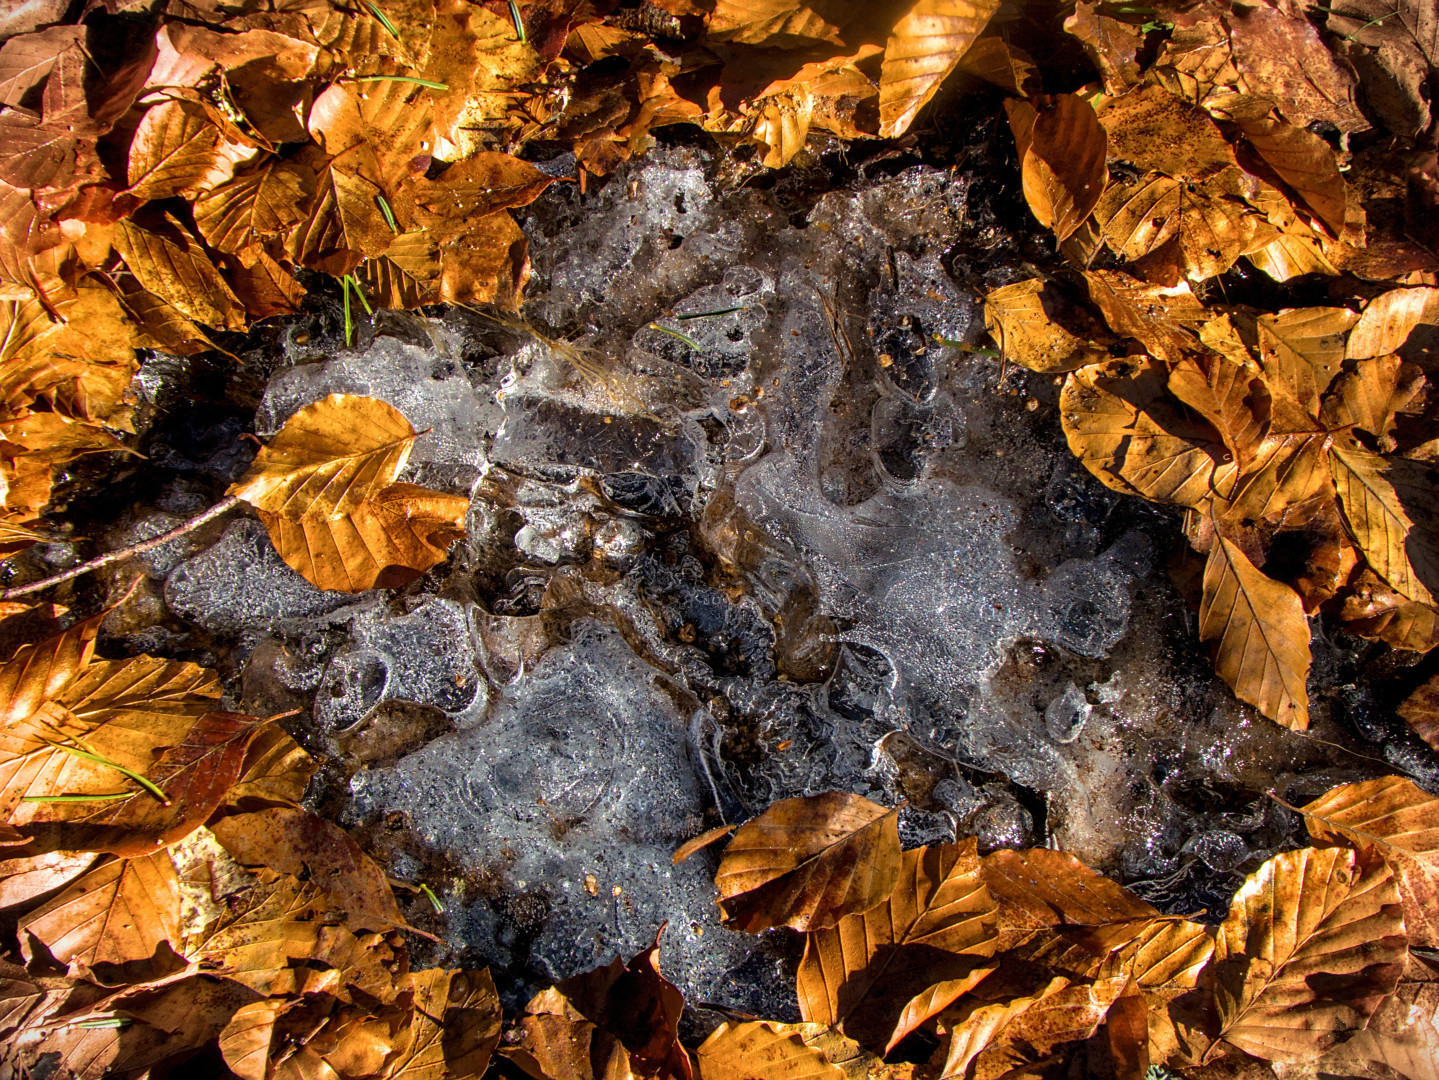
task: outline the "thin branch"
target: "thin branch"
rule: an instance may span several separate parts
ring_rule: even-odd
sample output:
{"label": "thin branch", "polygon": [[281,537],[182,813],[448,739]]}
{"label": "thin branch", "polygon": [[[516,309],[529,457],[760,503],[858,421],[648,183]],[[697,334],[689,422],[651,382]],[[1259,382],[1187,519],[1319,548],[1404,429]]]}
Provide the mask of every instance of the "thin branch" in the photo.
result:
{"label": "thin branch", "polygon": [[153,538],[108,553],[81,565],[40,581],[4,590],[0,595],[0,602],[33,594],[85,574],[122,561],[161,546],[198,528],[233,509],[241,500],[235,496],[228,496],[197,516],[169,531]]}

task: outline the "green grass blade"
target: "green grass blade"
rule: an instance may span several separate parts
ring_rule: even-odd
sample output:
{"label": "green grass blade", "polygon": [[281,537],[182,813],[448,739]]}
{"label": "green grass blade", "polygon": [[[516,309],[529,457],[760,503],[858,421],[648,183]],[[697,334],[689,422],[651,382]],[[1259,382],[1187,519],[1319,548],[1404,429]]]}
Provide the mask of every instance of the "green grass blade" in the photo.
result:
{"label": "green grass blade", "polygon": [[24,802],[47,803],[73,803],[95,801],[106,801],[132,798],[135,792],[115,792],[90,795],[71,794],[57,795],[32,795],[22,796],[20,801]]}
{"label": "green grass blade", "polygon": [[370,12],[376,20],[378,20],[387,32],[392,36],[398,40],[400,36],[395,26],[380,8],[370,0],[362,0],[365,6]]}
{"label": "green grass blade", "polygon": [[103,756],[77,746],[68,745],[64,743],[45,740],[53,747],[78,758],[101,766],[113,769],[142,786],[164,806],[171,806],[171,801],[160,788],[151,781],[126,767]]}
{"label": "green grass blade", "polygon": [[517,39],[520,43],[527,43],[527,38],[525,28],[518,5],[515,0],[509,0],[508,5],[516,31]]}
{"label": "green grass blade", "polygon": [[376,194],[376,201],[389,227],[394,234],[398,235],[400,231],[390,206],[387,200],[383,194]]}
{"label": "green grass blade", "polygon": [[353,78],[353,82],[398,82],[416,85],[436,90],[448,91],[450,88],[448,84],[412,76],[398,75],[375,75],[371,76],[358,76]]}
{"label": "green grass blade", "polygon": [[422,883],[418,886],[434,909],[436,913],[441,914],[445,913],[446,909],[444,905],[428,884]]}
{"label": "green grass blade", "polygon": [[681,332],[664,327],[656,323],[650,323],[650,328],[664,333],[682,342],[697,352],[702,352],[702,347],[694,339]]}

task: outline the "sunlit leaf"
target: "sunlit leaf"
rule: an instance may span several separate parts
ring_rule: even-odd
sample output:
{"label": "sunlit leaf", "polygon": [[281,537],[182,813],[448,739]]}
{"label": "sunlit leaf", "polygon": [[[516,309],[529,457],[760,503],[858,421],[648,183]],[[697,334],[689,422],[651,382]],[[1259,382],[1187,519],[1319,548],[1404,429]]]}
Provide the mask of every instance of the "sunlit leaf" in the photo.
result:
{"label": "sunlit leaf", "polygon": [[768,1080],[845,1080],[846,1074],[828,1060],[821,1051],[806,1044],[801,1034],[800,1026],[769,1022],[724,1023],[718,1026],[694,1053],[700,1080],[751,1080],[757,1076]]}
{"label": "sunlit leaf", "polygon": [[243,330],[246,324],[244,308],[208,256],[194,244],[183,247],[166,237],[142,228],[127,220],[120,223],[116,236],[116,246],[128,267],[144,289],[158,296],[187,317],[205,325],[232,330]]}
{"label": "sunlit leaf", "polygon": [[1238,363],[1217,354],[1196,353],[1176,361],[1169,371],[1168,388],[1178,398],[1210,423],[1220,435],[1232,459],[1243,469],[1254,456],[1269,429],[1271,418],[1271,399],[1257,365]]}
{"label": "sunlit leaf", "polygon": [[1263,315],[1258,318],[1259,359],[1271,390],[1288,397],[1314,416],[1318,416],[1319,400],[1343,365],[1346,334],[1359,318],[1347,308],[1322,308],[1288,309],[1274,315]]}
{"label": "sunlit leaf", "polygon": [[337,276],[351,272],[366,258],[384,254],[394,237],[379,207],[380,189],[367,179],[333,162],[319,174],[315,195],[307,217],[289,237],[288,250],[294,263]]}
{"label": "sunlit leaf", "polygon": [[905,133],[920,110],[933,96],[943,81],[954,69],[999,7],[998,0],[914,0],[888,33],[880,76],[880,136],[893,139]]}
{"label": "sunlit leaf", "polygon": [[1349,338],[1346,354],[1349,359],[1362,359],[1399,351],[1416,325],[1439,323],[1439,287],[1397,288],[1382,294],[1369,302],[1355,324]]}
{"label": "sunlit leaf", "polygon": [[495,986],[488,970],[474,971],[431,969],[412,973],[409,979],[413,991],[415,1012],[401,1052],[388,1067],[387,1075],[394,1080],[428,1080],[432,1077],[482,1077],[500,1037],[501,1008]]}
{"label": "sunlit leaf", "polygon": [[1389,776],[1336,787],[1301,808],[1310,833],[1316,840],[1372,848],[1390,864],[1403,905],[1405,930],[1412,946],[1439,947],[1439,800],[1405,778]]}
{"label": "sunlit leaf", "polygon": [[1371,568],[1404,598],[1423,604],[1433,604],[1433,589],[1439,588],[1439,538],[1431,531],[1434,520],[1431,491],[1415,464],[1372,454],[1354,443],[1336,443],[1330,451],[1331,471],[1346,523]]}
{"label": "sunlit leaf", "polygon": [[1213,643],[1215,669],[1241,699],[1252,703],[1262,714],[1289,728],[1302,730],[1308,727],[1308,693],[1305,685],[1310,666],[1309,627],[1300,598],[1292,588],[1266,577],[1235,544],[1218,534],[1206,562],[1199,620],[1200,639]]}
{"label": "sunlit leaf", "polygon": [[1046,308],[1046,301],[1058,308],[1064,304],[1057,290],[1038,277],[1001,287],[985,296],[984,307],[986,328],[999,346],[1004,357],[1032,370],[1043,372],[1063,372],[1105,361],[1110,355],[1102,343],[1078,337],[1060,325]]}
{"label": "sunlit leaf", "polygon": [[1156,85],[1147,85],[1105,101],[1098,115],[1099,123],[1108,134],[1108,156],[1129,162],[1144,171],[1158,172],[1179,179],[1200,181],[1236,164],[1233,150],[1207,113]]}
{"label": "sunlit leaf", "polygon": [[1304,129],[1266,119],[1247,122],[1240,127],[1246,139],[1263,160],[1300,198],[1306,207],[1338,237],[1344,232],[1346,215],[1346,186],[1332,150],[1320,137]]}
{"label": "sunlit leaf", "polygon": [[1352,426],[1381,438],[1389,435],[1394,428],[1395,414],[1407,407],[1423,389],[1424,374],[1416,365],[1404,363],[1397,355],[1390,354],[1369,359],[1353,361],[1352,369],[1340,375],[1325,403],[1323,417],[1330,426],[1336,428]]}
{"label": "sunlit leaf", "polygon": [[272,161],[253,172],[241,174],[207,192],[194,203],[195,225],[208,244],[217,250],[235,255],[246,265],[251,264],[261,251],[266,240],[284,237],[305,218],[303,205],[313,189],[314,177],[297,166]]}
{"label": "sunlit leaf", "polygon": [[1021,178],[1025,198],[1039,223],[1053,229],[1057,240],[1064,241],[1082,224],[1099,201],[1107,180],[1106,153],[1107,136],[1090,103],[1075,95],[1063,94],[1042,100],[1040,108],[1013,99],[1005,103],[1021,163]]}
{"label": "sunlit leaf", "polygon": [[790,0],[717,0],[708,19],[708,34],[713,40],[781,48],[824,41],[838,43],[838,31],[861,10],[861,5],[852,1],[823,5],[824,16],[813,7]]}
{"label": "sunlit leaf", "polygon": [[424,232],[416,231],[397,236],[384,255],[366,260],[355,273],[372,304],[389,308],[410,309],[437,302],[439,294],[438,284],[441,271],[438,245]]}
{"label": "sunlit leaf", "polygon": [[781,800],[739,828],[727,847],[715,877],[724,922],[732,928],[754,933],[782,924],[804,931],[834,926],[842,917],[871,909],[891,893],[900,875],[901,862],[896,813],[852,793],[827,793],[822,795]]}
{"label": "sunlit leaf", "polygon": [[1220,1039],[1252,1056],[1271,1061],[1301,1061],[1316,1058],[1345,1032],[1361,1027],[1397,985],[1406,955],[1402,910],[1391,872],[1383,860],[1338,847],[1287,852],[1268,860],[1238,891],[1218,935],[1215,956]]}
{"label": "sunlit leaf", "polygon": [[349,514],[376,497],[393,482],[406,463],[417,435],[413,427],[396,408],[378,399],[336,394],[300,409],[286,421],[277,435],[259,452],[247,473],[228,491],[261,510],[295,521],[322,521]]}
{"label": "sunlit leaf", "polygon": [[1173,363],[1187,352],[1197,349],[1199,344],[1193,329],[1209,321],[1210,313],[1195,297],[1188,282],[1182,281],[1172,286],[1141,281],[1121,271],[1084,271],[1090,298],[1115,333],[1138,340],[1154,357]]}
{"label": "sunlit leaf", "polygon": [[23,918],[19,927],[24,942],[34,937],[61,964],[90,966],[106,963],[120,963],[150,959],[164,942],[179,942],[181,907],[179,884],[169,854],[163,851],[134,859],[111,860],[86,873],[51,900]]}
{"label": "sunlit leaf", "polygon": [[226,139],[219,127],[209,121],[202,109],[187,102],[172,100],[151,107],[141,119],[130,145],[128,165],[129,194],[141,200],[163,199],[176,195],[192,196],[222,184],[232,176],[236,165],[254,155],[254,148]]}
{"label": "sunlit leaf", "polygon": [[[809,933],[796,979],[802,1016],[806,1021],[835,1026],[871,1049],[882,1052],[908,1032],[895,1030],[908,1004],[931,985],[949,980],[959,985],[996,948],[995,906],[980,876],[980,862],[969,845],[943,845],[904,852],[898,882],[887,900],[863,913],[845,916],[834,927]],[[936,1013],[949,1002],[931,1001],[929,1008]]]}
{"label": "sunlit leaf", "polygon": [[1399,707],[1398,713],[1424,741],[1439,750],[1439,675],[1416,689]]}

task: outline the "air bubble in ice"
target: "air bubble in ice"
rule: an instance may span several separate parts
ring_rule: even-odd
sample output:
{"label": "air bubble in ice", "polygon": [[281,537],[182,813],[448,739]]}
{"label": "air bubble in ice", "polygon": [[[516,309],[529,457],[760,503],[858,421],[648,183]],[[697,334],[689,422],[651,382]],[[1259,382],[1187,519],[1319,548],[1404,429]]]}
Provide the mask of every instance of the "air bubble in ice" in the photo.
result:
{"label": "air bubble in ice", "polygon": [[1061,694],[1048,704],[1044,712],[1045,727],[1051,738],[1060,743],[1071,743],[1077,738],[1092,711],[1092,707],[1085,698],[1084,694],[1073,682],[1069,682]]}

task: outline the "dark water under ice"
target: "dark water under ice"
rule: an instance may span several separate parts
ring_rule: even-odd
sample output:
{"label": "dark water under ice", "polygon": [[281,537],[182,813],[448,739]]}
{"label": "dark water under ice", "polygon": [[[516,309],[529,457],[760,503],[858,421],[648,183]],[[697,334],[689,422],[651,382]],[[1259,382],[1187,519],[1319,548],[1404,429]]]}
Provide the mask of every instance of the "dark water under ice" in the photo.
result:
{"label": "dark water under ice", "polygon": [[395,879],[429,884],[448,906],[441,917],[416,893],[407,915],[450,943],[440,961],[493,964],[511,1006],[537,986],[642,948],[665,921],[664,967],[690,998],[775,1016],[792,1015],[791,942],[733,934],[719,927],[711,883],[714,851],[673,867],[670,852],[706,827],[745,819],[778,798],[843,788],[904,809],[908,845],[977,834],[983,847],[1048,844],[1070,850],[1170,911],[1222,911],[1241,874],[1292,840],[1295,821],[1265,793],[1301,801],[1340,781],[1399,769],[1431,783],[1436,764],[1399,731],[1378,690],[1385,662],[1376,649],[1316,625],[1313,738],[1289,733],[1237,704],[1207,666],[1192,615],[1165,572],[1180,533],[1172,516],[1109,492],[1073,462],[1058,431],[1056,382],[965,349],[986,344],[977,295],[1026,275],[1024,240],[993,228],[977,175],[912,165],[842,182],[821,194],[730,184],[701,150],[674,146],[624,168],[596,193],[557,183],[526,215],[535,273],[523,326],[454,310],[432,318],[386,314],[349,350],[327,302],[257,338],[239,370],[160,358],[141,377],[154,408],[146,461],[120,484],[137,508],[104,539],[112,545],[160,531],[208,504],[249,461],[241,431],[270,436],[293,411],[334,391],[375,396],[396,405],[423,434],[405,478],[473,496],[468,535],[447,564],[400,593],[321,594],[280,563],[257,521],[238,517],[146,556],[147,585],[111,629],[122,647],[215,662],[228,677],[232,705],[262,714],[300,707],[293,730],[324,763],[311,802],[358,832]]}

